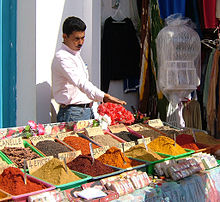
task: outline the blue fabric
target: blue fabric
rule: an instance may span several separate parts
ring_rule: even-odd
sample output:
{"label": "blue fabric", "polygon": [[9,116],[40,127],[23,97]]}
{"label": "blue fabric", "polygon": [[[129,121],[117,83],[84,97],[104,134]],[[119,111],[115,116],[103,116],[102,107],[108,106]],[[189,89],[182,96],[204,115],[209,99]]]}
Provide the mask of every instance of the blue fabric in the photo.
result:
{"label": "blue fabric", "polygon": [[186,0],[158,0],[159,4],[160,12],[160,17],[163,19],[167,18],[169,15],[177,13],[181,13],[184,17],[185,16],[186,8]]}
{"label": "blue fabric", "polygon": [[87,108],[77,107],[69,106],[71,107],[62,108],[60,107],[57,117],[57,122],[66,122],[75,121],[86,120],[93,119],[94,117],[93,113],[91,109],[92,108]]}

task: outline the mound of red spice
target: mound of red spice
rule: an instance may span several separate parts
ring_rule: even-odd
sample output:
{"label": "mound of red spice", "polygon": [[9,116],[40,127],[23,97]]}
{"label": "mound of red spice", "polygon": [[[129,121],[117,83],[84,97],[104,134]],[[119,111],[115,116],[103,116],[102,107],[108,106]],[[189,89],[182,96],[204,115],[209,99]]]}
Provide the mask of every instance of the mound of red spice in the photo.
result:
{"label": "mound of red spice", "polygon": [[25,186],[24,181],[24,173],[18,168],[10,167],[6,169],[5,169],[1,175],[0,176],[0,189],[1,189],[11,194],[12,195],[18,195],[32,192],[40,190],[47,188],[45,185],[39,182],[34,182],[30,180],[27,177],[27,183]]}
{"label": "mound of red spice", "polygon": [[114,168],[107,166],[96,159],[95,158],[93,165],[92,162],[92,157],[87,155],[80,155],[72,161],[68,163],[67,162],[67,166],[71,169],[88,175],[93,176],[93,177],[102,175],[111,173],[116,171]]}
{"label": "mound of red spice", "polygon": [[178,143],[181,147],[194,150],[199,150],[199,148],[196,144],[194,139],[192,135],[185,134],[181,134],[177,136],[176,139],[177,145]]}

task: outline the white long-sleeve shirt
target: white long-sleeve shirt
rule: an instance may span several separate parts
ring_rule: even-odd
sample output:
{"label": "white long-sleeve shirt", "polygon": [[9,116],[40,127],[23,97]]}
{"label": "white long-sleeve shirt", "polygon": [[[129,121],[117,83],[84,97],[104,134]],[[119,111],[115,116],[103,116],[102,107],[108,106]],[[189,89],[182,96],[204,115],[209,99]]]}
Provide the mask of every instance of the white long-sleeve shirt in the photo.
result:
{"label": "white long-sleeve shirt", "polygon": [[92,102],[90,101],[102,102],[105,93],[92,84],[89,80],[89,76],[87,67],[83,61],[80,55],[80,51],[74,51],[64,44],[63,43],[61,48],[55,55],[52,65],[52,80],[53,96],[57,103],[66,105],[73,104],[86,104]]}

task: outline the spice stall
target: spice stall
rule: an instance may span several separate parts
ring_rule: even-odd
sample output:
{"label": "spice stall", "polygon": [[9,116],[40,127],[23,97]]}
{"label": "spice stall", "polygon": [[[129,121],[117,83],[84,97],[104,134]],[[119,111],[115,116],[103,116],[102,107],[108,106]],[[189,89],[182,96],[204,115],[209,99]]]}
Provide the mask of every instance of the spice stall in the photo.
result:
{"label": "spice stall", "polygon": [[[10,198],[15,201],[36,201],[41,199],[59,201],[84,201],[89,198],[95,201],[98,196],[103,201],[133,201],[176,200],[174,201],[191,200],[200,201],[201,197],[205,201],[211,199],[220,200],[220,185],[217,179],[220,172],[218,164],[218,157],[219,141],[210,136],[204,131],[193,131],[189,129],[181,129],[167,125],[159,120],[149,120],[148,122],[132,124],[135,120],[129,116],[133,114],[127,114],[122,107],[111,118],[114,124],[109,124],[109,128],[103,130],[101,123],[96,120],[91,120],[76,122],[45,124],[39,124],[29,121],[28,126],[11,128],[1,130],[0,151],[1,162],[0,189],[5,193],[3,200]],[[122,121],[117,113],[125,112],[129,120],[125,116]],[[102,107],[102,111],[109,110]]]}

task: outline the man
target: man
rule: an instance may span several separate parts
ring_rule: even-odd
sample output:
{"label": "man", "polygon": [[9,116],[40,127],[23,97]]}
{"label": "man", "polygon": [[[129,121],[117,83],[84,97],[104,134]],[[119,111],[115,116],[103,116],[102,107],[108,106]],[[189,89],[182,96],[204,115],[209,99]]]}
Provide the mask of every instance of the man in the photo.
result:
{"label": "man", "polygon": [[105,93],[92,84],[89,80],[87,67],[83,61],[80,55],[80,50],[84,42],[86,26],[84,22],[80,19],[76,17],[68,17],[63,24],[63,42],[62,46],[59,51],[55,55],[52,65],[52,79],[53,95],[56,101],[60,106],[59,111],[57,117],[57,122],[67,122],[72,121],[87,120],[93,118],[93,114],[91,108],[93,101],[98,102],[110,102],[123,105],[127,103],[126,102]]}

